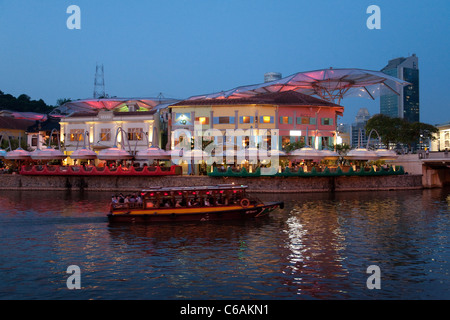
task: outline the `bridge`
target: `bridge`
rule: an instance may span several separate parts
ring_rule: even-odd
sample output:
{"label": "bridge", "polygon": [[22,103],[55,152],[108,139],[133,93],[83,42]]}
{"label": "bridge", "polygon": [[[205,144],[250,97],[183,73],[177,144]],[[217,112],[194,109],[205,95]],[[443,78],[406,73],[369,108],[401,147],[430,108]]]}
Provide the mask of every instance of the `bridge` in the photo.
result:
{"label": "bridge", "polygon": [[450,185],[450,155],[446,152],[430,152],[429,154],[425,153],[419,153],[419,160],[422,164],[422,175],[423,186],[426,188],[442,187],[445,185]]}
{"label": "bridge", "polygon": [[443,152],[431,152],[427,153],[423,151],[421,153],[415,154],[407,154],[401,155],[395,160],[386,161],[393,165],[401,165],[408,174],[418,175],[422,175],[422,184],[424,188],[437,188],[442,187],[445,185],[450,185],[450,154]]}

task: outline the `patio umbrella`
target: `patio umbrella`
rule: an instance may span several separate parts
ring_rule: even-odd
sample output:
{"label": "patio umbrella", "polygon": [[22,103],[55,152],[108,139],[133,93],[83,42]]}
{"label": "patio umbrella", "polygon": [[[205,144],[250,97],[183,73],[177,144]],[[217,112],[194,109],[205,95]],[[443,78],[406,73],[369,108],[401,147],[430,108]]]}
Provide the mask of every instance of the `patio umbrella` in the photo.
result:
{"label": "patio umbrella", "polygon": [[367,150],[369,149],[359,147],[350,151],[344,158],[350,160],[358,160],[362,161],[377,160],[378,156],[376,152],[375,151]]}
{"label": "patio umbrella", "polygon": [[169,151],[168,152],[168,153],[172,162],[177,165],[180,164],[180,160],[184,160],[183,158],[184,150],[182,149],[174,149]]}
{"label": "patio umbrella", "polygon": [[267,152],[268,156],[273,157],[279,157],[281,158],[286,157],[289,155],[285,152],[280,150],[268,150]]}
{"label": "patio umbrella", "polygon": [[[244,149],[240,152],[244,151],[245,159],[251,161],[257,161],[259,160],[260,150],[256,147],[251,147],[251,146],[249,147]],[[239,155],[239,150],[238,153]]]}
{"label": "patio umbrella", "polygon": [[[154,125],[153,130],[152,141],[152,145],[148,148],[145,150],[138,151],[135,156],[136,160],[166,160],[171,158],[171,154],[168,152],[156,146],[159,144],[158,134],[158,130]],[[147,140],[147,145],[149,144],[149,140],[146,134],[144,134],[144,135]]]}
{"label": "patio umbrella", "polygon": [[59,150],[49,147],[46,148],[42,150],[38,149],[30,153],[31,158],[34,160],[64,160],[67,156]]}
{"label": "patio umbrella", "polygon": [[164,150],[157,147],[152,146],[148,148],[148,149],[137,152],[136,157],[135,155],[136,160],[157,160],[170,159],[172,155],[168,152]]}
{"label": "patio umbrella", "polygon": [[305,147],[293,151],[289,153],[289,157],[294,159],[309,160],[318,160],[323,159],[324,155],[322,151],[314,149],[310,146],[305,146]]}
{"label": "patio umbrella", "polygon": [[218,145],[214,151],[215,151],[213,156],[219,159],[223,159],[224,161],[224,163],[234,163],[235,161],[236,154],[237,154],[235,149],[233,148],[228,148],[228,149],[222,145]]}
{"label": "patio umbrella", "polygon": [[375,151],[377,155],[380,160],[394,160],[398,158],[398,156],[395,151],[391,150],[383,149],[379,149]]}
{"label": "patio umbrella", "polygon": [[97,158],[97,154],[93,151],[86,148],[80,148],[82,149],[75,150],[69,157],[75,160],[93,160]]}
{"label": "patio umbrella", "polygon": [[183,157],[184,159],[194,161],[192,162],[197,163],[203,160],[203,161],[207,161],[210,156],[208,153],[200,149],[190,149],[192,150],[188,150],[183,153]]}
{"label": "patio umbrella", "polygon": [[125,150],[119,148],[115,146],[114,147],[105,149],[100,151],[97,157],[98,159],[103,160],[131,160],[133,157],[130,153]]}
{"label": "patio umbrella", "polygon": [[12,160],[27,160],[31,159],[30,154],[30,152],[26,151],[20,147],[15,150],[6,153],[5,159]]}
{"label": "patio umbrella", "polygon": [[324,149],[323,151],[322,149],[323,159],[324,160],[335,160],[339,159],[339,154],[337,152],[326,149]]}

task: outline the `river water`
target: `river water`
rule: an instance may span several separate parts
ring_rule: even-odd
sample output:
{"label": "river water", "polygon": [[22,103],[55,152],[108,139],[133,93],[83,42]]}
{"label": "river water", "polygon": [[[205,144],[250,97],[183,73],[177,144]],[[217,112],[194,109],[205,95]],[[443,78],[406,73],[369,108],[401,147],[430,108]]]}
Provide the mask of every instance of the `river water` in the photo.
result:
{"label": "river water", "polygon": [[[449,273],[450,249],[450,188],[430,190],[304,194],[259,194],[261,200],[285,200],[285,209],[272,212],[271,217],[255,221],[216,223],[204,222],[173,225],[109,225],[106,216],[111,193],[83,192],[0,191],[0,299],[98,299],[155,299],[162,300],[197,299],[202,300],[251,299],[450,299]],[[69,290],[67,280],[73,280],[67,270],[72,264],[79,267],[80,289]],[[379,269],[374,273],[368,272],[369,265]],[[377,288],[369,289],[368,283],[377,284]]]}

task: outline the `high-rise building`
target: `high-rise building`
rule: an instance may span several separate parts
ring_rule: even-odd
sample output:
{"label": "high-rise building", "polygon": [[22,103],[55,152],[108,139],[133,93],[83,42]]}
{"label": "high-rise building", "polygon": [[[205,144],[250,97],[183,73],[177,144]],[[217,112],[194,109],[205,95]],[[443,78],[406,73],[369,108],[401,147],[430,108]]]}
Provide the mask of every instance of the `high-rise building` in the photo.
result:
{"label": "high-rise building", "polygon": [[371,117],[369,112],[367,108],[360,108],[355,118],[355,122],[351,126],[351,147],[365,147],[367,143],[367,139],[368,139],[365,128],[367,122]]}
{"label": "high-rise building", "polygon": [[390,60],[386,66],[381,71],[386,74],[401,79],[410,83],[410,85],[405,86],[399,96],[395,93],[382,95],[380,98],[380,113],[386,115],[393,117],[398,117],[406,120],[409,122],[416,122],[420,121],[419,112],[419,77],[418,58],[414,53],[412,56],[405,58],[403,57]]}

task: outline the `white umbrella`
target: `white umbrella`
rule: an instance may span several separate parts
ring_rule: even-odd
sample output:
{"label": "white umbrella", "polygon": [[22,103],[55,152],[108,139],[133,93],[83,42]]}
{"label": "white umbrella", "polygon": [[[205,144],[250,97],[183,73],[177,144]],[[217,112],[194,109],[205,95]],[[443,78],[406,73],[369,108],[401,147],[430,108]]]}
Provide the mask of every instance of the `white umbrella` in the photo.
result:
{"label": "white umbrella", "polygon": [[5,159],[14,160],[28,160],[32,157],[30,157],[30,152],[26,151],[23,149],[19,147],[18,149],[8,152],[7,153],[5,157]]}
{"label": "white umbrella", "polygon": [[186,160],[190,160],[196,162],[202,161],[202,160],[206,161],[210,156],[208,153],[200,149],[192,149],[184,152],[182,157]]}
{"label": "white umbrella", "polygon": [[391,150],[383,149],[379,149],[375,151],[377,155],[380,160],[394,160],[398,158],[398,156],[395,151]]}
{"label": "white umbrella", "polygon": [[130,153],[124,150],[117,147],[111,147],[113,148],[108,148],[100,151],[97,157],[101,160],[131,160],[133,157]]}
{"label": "white umbrella", "polygon": [[270,157],[286,157],[289,155],[285,152],[280,150],[268,150],[267,153]]}
{"label": "white umbrella", "polygon": [[375,151],[372,151],[365,148],[355,148],[357,149],[350,150],[350,152],[343,158],[350,160],[360,160],[362,161],[367,160],[365,161],[372,160],[377,160],[378,156]]}
{"label": "white umbrella", "polygon": [[97,154],[94,151],[84,148],[76,150],[69,156],[69,157],[73,159],[86,160],[93,160],[97,158]]}
{"label": "white umbrella", "polygon": [[323,159],[326,160],[335,160],[339,159],[339,154],[337,152],[326,149],[322,150],[323,155]]}
{"label": "white umbrella", "polygon": [[67,156],[59,150],[54,149],[54,148],[49,147],[43,150],[37,149],[30,154],[30,155],[33,160],[64,160]]}
{"label": "white umbrella", "polygon": [[306,160],[318,160],[323,158],[325,154],[321,151],[314,149],[310,146],[306,146],[302,148],[295,150],[289,153],[290,158]]}
{"label": "white umbrella", "polygon": [[258,148],[254,147],[249,147],[244,149],[245,155],[245,159],[251,161],[249,160],[257,161],[259,158],[260,151]]}
{"label": "white umbrella", "polygon": [[135,155],[136,160],[146,160],[150,159],[151,160],[166,159],[170,159],[171,155],[170,153],[164,150],[157,147],[152,146],[145,150],[144,150],[137,152],[136,157]]}

